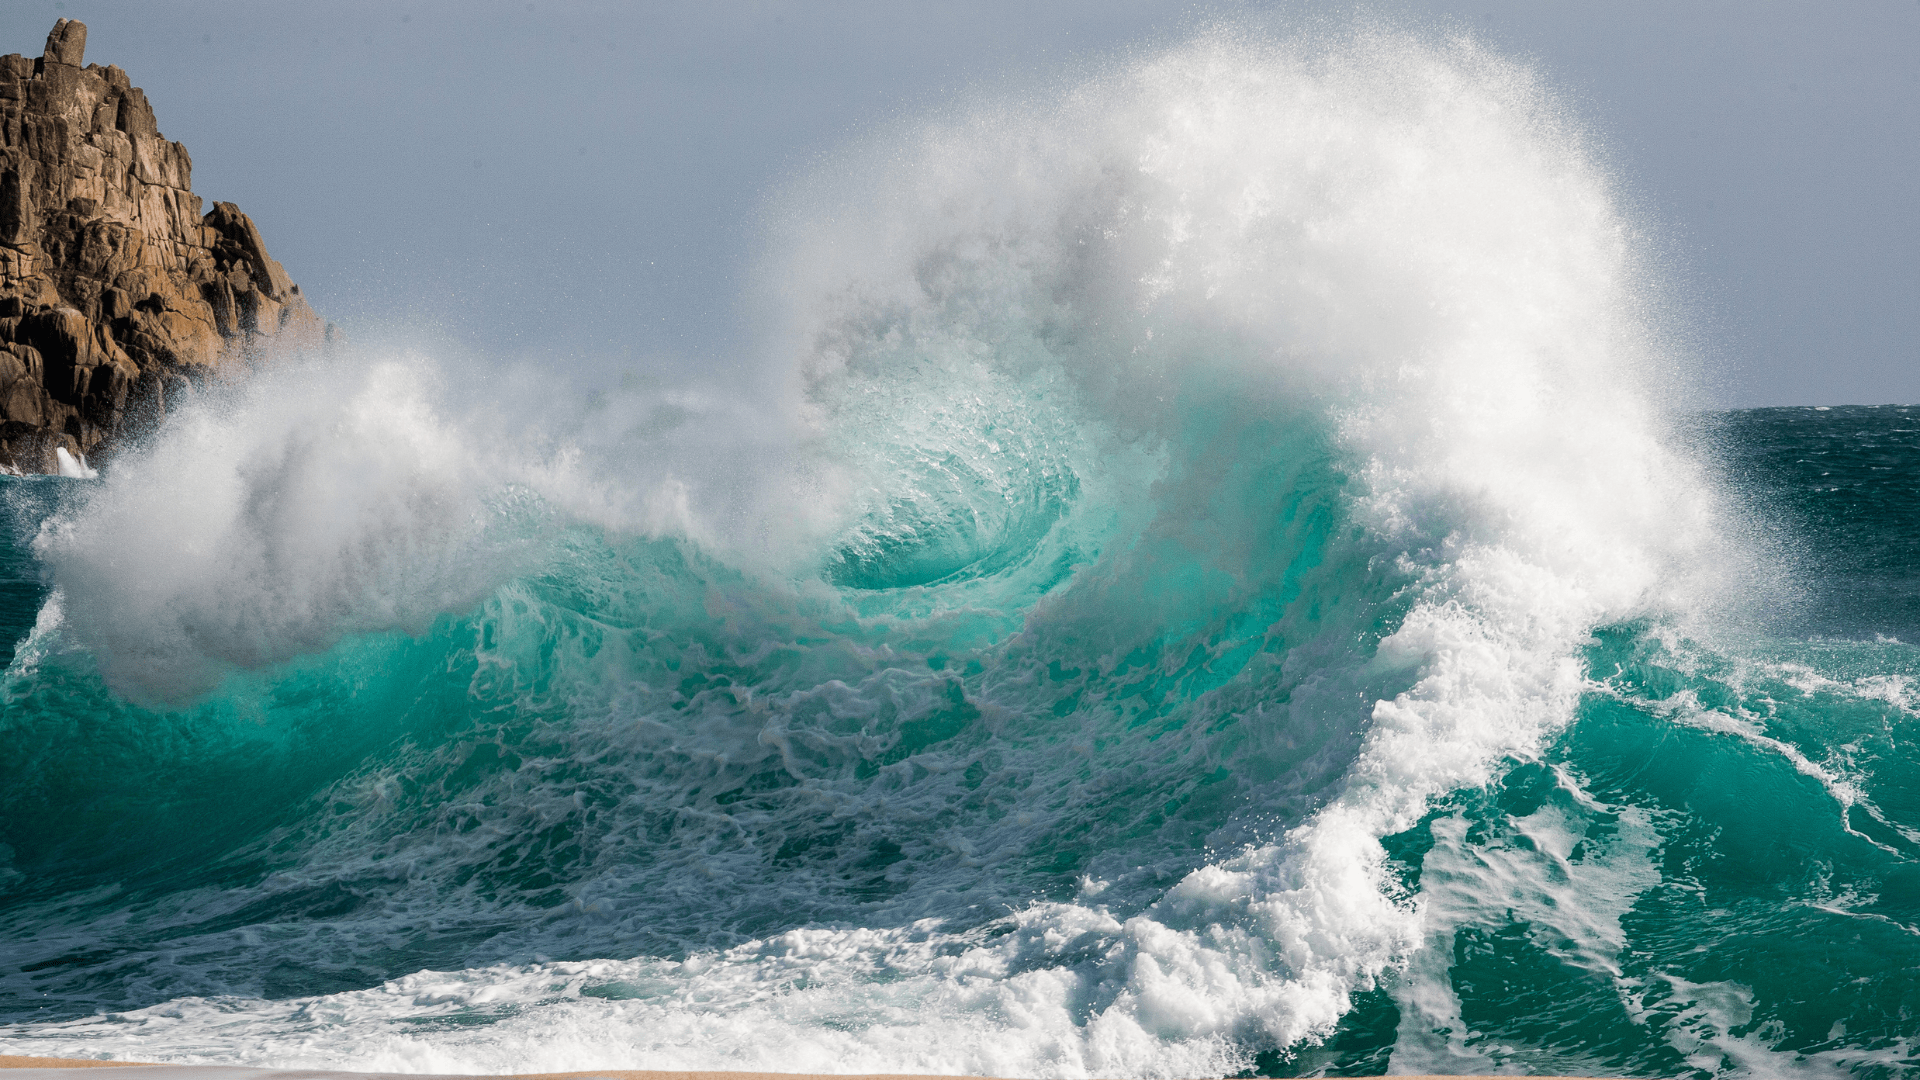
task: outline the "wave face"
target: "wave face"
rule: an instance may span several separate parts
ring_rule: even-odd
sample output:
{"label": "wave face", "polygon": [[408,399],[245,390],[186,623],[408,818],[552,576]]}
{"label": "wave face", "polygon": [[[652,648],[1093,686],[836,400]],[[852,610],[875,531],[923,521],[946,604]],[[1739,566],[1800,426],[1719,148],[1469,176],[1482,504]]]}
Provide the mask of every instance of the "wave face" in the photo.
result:
{"label": "wave face", "polygon": [[578,412],[503,374],[478,399],[419,355],[276,369],[203,397],[93,480],[0,479],[9,520],[0,619],[14,653],[0,681],[0,1047],[150,1060],[488,1072],[613,1066],[1122,1077],[1523,1069],[1540,1073],[1902,1070],[1914,946],[1903,884],[1920,834],[1908,795],[1909,647],[1765,635],[1752,615],[1794,594],[1756,586],[1756,568],[1797,549],[1752,529],[1711,466],[1738,458],[1797,493],[1803,414],[1732,421],[1717,433],[1671,430],[1659,407],[1680,385],[1636,234],[1589,149],[1530,71],[1474,49],[1364,31],[1301,40],[1219,33],[1117,66],[1030,103],[1000,100],[880,140],[789,195],[762,281],[771,361],[744,391],[628,384]]}

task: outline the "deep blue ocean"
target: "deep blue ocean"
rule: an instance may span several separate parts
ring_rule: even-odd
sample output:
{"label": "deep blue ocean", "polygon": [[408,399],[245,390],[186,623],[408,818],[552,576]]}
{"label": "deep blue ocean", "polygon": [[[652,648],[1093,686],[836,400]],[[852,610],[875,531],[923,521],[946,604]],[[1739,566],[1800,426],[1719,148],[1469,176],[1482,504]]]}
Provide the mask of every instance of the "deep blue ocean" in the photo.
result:
{"label": "deep blue ocean", "polygon": [[873,137],[769,208],[762,354],[685,384],[618,372],[584,400],[531,368],[483,370],[380,346],[213,383],[87,479],[0,476],[0,1050],[172,1062],[483,1072],[633,1067],[1160,1077],[1508,1073],[1642,1077],[1909,1076],[1920,1064],[1920,414],[1903,406],[1712,410],[1645,237],[1583,133],[1531,71],[1473,48],[1360,31],[1308,41],[1221,34],[1117,64],[1041,100],[994,101]]}

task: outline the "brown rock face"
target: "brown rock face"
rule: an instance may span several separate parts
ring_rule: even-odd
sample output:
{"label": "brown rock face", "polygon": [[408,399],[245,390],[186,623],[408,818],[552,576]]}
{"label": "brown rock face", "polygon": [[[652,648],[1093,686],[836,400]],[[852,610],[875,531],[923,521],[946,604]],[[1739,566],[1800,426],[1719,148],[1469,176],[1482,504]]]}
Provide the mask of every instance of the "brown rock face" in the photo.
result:
{"label": "brown rock face", "polygon": [[320,348],[330,335],[281,266],[268,255],[255,224],[232,203],[218,203],[203,217],[190,185],[191,162],[185,147],[162,137],[144,95],[119,67],[81,66],[86,39],[85,25],[65,18],[56,23],[40,59],[0,55],[0,466],[21,471],[52,471],[57,447],[78,455],[109,450],[113,439],[164,415],[166,399],[203,378],[242,371],[269,347]]}

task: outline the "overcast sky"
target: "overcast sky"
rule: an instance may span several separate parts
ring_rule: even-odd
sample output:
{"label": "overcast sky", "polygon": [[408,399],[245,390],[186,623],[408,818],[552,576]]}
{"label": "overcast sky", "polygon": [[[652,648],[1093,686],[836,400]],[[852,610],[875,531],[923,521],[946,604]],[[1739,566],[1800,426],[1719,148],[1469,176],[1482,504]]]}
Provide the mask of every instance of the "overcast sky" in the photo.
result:
{"label": "overcast sky", "polygon": [[[474,0],[458,3],[282,3],[155,0],[5,0],[0,50],[37,55],[56,17],[89,24],[88,61],[122,65],[153,102],[163,133],[190,148],[197,193],[241,205],[321,313],[364,340],[401,326],[479,356],[542,359],[594,374],[633,366],[700,367],[743,347],[736,297],[756,248],[755,216],[768,194],[845,142],[978,88],[1036,76],[1108,50],[1180,38],[1215,7],[1145,0],[937,3],[904,2],[578,3]],[[1540,67],[1580,108],[1641,215],[1670,242],[1699,341],[1724,371],[1718,405],[1917,402],[1920,389],[1920,0],[1775,4],[1713,0],[1567,3],[1443,1],[1372,4],[1373,13],[1463,28]]]}

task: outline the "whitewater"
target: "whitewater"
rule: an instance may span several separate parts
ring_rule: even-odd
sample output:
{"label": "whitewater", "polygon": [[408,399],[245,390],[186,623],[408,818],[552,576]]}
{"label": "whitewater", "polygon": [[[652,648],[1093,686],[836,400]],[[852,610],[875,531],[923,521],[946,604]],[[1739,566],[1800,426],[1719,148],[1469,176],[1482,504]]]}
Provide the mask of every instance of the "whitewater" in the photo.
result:
{"label": "whitewater", "polygon": [[0,638],[0,1051],[188,1063],[485,1073],[619,1067],[1137,1077],[1520,1071],[1580,1075],[1903,1075],[1914,1070],[1920,828],[1911,490],[1920,452],[1905,410],[1691,412],[1712,373],[1696,363],[1662,255],[1589,133],[1534,69],[1465,41],[1364,26],[1284,35],[1231,27],[888,129],[775,196],[753,303],[762,344],[732,369],[674,384],[634,377],[580,401],[540,371],[471,370],[403,349],[272,365],[236,385],[210,385],[92,478],[0,477]]}

